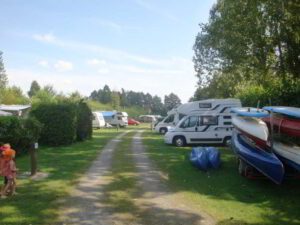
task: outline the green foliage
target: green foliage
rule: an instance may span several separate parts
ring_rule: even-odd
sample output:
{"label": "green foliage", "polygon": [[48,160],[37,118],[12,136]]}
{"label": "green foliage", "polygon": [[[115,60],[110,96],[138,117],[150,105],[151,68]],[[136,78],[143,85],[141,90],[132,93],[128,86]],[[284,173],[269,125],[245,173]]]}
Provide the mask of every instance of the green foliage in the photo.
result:
{"label": "green foliage", "polygon": [[12,116],[2,116],[4,117],[0,117],[0,141],[4,143],[10,143],[12,147],[16,149],[18,147],[20,138],[21,138],[22,133],[22,129],[20,119],[19,121],[18,117]]}
{"label": "green foliage", "polygon": [[5,117],[0,117],[0,141],[4,143],[10,143],[12,147],[16,150],[18,154],[25,152],[28,150],[30,144],[31,144],[38,141],[40,134],[42,126],[36,119],[32,118],[28,118],[24,119],[13,116],[3,116]]}
{"label": "green foliage", "polygon": [[[156,96],[152,96],[151,94],[147,93],[130,91],[126,91],[122,88],[121,92],[115,91],[110,91],[110,89],[106,84],[103,89],[99,89],[98,91],[94,90],[90,95],[89,99],[93,101],[101,103],[101,106],[96,108],[99,110],[117,110],[127,108],[139,108],[139,107],[143,108],[144,114],[159,114],[163,115],[167,111],[160,97]],[[92,108],[97,105],[94,102]],[[108,93],[110,93],[110,98],[107,97]],[[133,112],[134,116],[138,112]]]}
{"label": "green foliage", "polygon": [[[197,35],[194,47],[195,54],[194,59],[195,67],[197,74],[199,86],[195,94],[194,99],[200,99],[204,97],[210,97],[214,98],[240,96],[248,103],[252,105],[259,98],[263,102],[267,102],[270,97],[274,104],[294,105],[299,103],[292,96],[297,96],[300,76],[300,28],[299,30],[300,19],[299,15],[300,5],[297,1],[291,1],[287,0],[281,1],[222,0],[218,0],[211,10],[209,23],[200,25],[201,30]],[[240,89],[243,87],[247,88],[244,90]],[[255,91],[259,91],[256,96]]]}
{"label": "green foliage", "polygon": [[30,98],[35,95],[36,95],[36,94],[41,88],[37,81],[33,81],[31,84],[30,90],[28,91],[28,95]]}
{"label": "green foliage", "polygon": [[170,110],[175,107],[179,105],[180,103],[181,105],[181,102],[178,96],[173,93],[168,94],[170,95],[165,95],[164,103],[167,110]]}
{"label": "green foliage", "polygon": [[1,92],[4,88],[6,88],[8,81],[4,65],[2,55],[3,54],[0,50],[0,88]]}
{"label": "green foliage", "polygon": [[260,102],[260,106],[273,105],[278,105],[293,106],[300,107],[300,98],[297,96],[300,96],[300,80],[294,80],[291,78],[287,79],[284,81],[275,78],[269,81],[264,85],[265,86],[249,82],[241,83],[236,87],[236,92],[235,97],[241,99],[242,105],[256,107],[258,102]]}
{"label": "green foliage", "polygon": [[44,104],[40,104],[36,106],[36,107],[32,109],[31,114],[39,120],[43,125],[43,129],[41,134],[40,143],[52,146],[66,145],[70,144],[74,142],[76,138],[77,122],[77,114],[76,105],[73,103],[46,103]]}
{"label": "green foliage", "polygon": [[11,86],[13,87],[4,88],[6,89],[1,90],[0,99],[1,104],[27,104],[30,102],[28,98],[24,96],[24,95],[21,89],[15,86]]}
{"label": "green foliage", "polygon": [[77,139],[78,141],[82,141],[88,139],[90,139],[92,136],[92,124],[93,116],[90,108],[89,107],[86,102],[80,101],[77,105],[77,130],[76,128]]}

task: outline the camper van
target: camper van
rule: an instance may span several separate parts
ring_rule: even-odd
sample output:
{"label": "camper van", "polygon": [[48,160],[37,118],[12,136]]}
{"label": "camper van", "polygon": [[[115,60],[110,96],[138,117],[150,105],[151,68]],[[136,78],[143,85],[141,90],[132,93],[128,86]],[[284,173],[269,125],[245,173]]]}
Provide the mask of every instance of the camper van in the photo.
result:
{"label": "camper van", "polygon": [[232,113],[228,112],[214,112],[207,111],[204,113],[200,113],[198,112],[190,114],[181,119],[175,127],[169,129],[164,138],[166,144],[173,144],[179,147],[183,146],[187,144],[228,144],[231,139],[233,127],[231,121]]}
{"label": "camper van", "polygon": [[92,112],[93,116],[92,127],[98,129],[104,127],[105,127],[106,123],[103,116],[101,112]]}
{"label": "camper van", "polygon": [[161,134],[165,134],[168,130],[169,128],[173,127],[177,126],[176,125],[183,117],[193,113],[204,114],[225,114],[230,112],[230,108],[235,107],[241,107],[241,103],[239,99],[206,99],[208,100],[203,100],[191,102],[184,104],[180,105],[177,107],[169,111],[164,119],[155,126],[155,130]]}
{"label": "camper van", "polygon": [[124,127],[128,126],[128,114],[126,112],[108,111],[103,111],[102,113],[106,123],[107,123],[113,126],[117,126]]}

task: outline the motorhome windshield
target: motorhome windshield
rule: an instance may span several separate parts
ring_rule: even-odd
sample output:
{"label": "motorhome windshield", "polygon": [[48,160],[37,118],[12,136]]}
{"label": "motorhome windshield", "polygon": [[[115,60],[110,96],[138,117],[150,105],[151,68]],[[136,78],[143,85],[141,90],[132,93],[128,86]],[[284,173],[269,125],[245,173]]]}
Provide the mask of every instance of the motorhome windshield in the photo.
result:
{"label": "motorhome windshield", "polygon": [[174,120],[175,115],[173,114],[171,115],[170,115],[167,117],[166,118],[164,121],[166,123],[172,123]]}

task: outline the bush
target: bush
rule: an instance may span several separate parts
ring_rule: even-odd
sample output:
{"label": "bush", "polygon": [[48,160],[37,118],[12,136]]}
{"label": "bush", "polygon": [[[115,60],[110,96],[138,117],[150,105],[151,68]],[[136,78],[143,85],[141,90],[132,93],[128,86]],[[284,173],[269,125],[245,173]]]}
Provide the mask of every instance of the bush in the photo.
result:
{"label": "bush", "polygon": [[250,83],[245,83],[237,85],[235,97],[240,99],[243,106],[249,106],[256,107],[259,100],[260,102],[260,107],[268,105],[279,106],[291,106],[300,107],[300,80],[293,80],[287,77],[284,81],[280,79],[275,78],[265,83],[264,86],[256,84]]}
{"label": "bush", "polygon": [[0,117],[0,142],[5,143],[10,143],[13,149],[17,150],[17,154],[21,154],[25,152],[29,149],[29,145],[35,142],[37,142],[40,135],[41,130],[42,126],[41,125],[37,120],[33,118],[21,119],[17,117],[13,116],[9,116],[7,117]]}
{"label": "bush", "polygon": [[3,116],[1,117],[0,118],[0,141],[4,143],[10,143],[12,147],[16,150],[17,150],[20,148],[19,143],[22,133],[22,129],[20,120],[17,117],[13,116]]}
{"label": "bush", "polygon": [[76,137],[77,119],[77,115],[76,104],[72,103],[50,103],[48,104],[41,104],[37,106],[31,111],[31,115],[35,117],[43,124],[43,128],[41,133],[40,142],[41,144],[45,144],[51,146],[67,145],[72,143],[75,141]]}
{"label": "bush", "polygon": [[88,139],[92,137],[92,123],[93,117],[92,112],[86,102],[80,101],[77,105],[77,130],[76,132],[78,141],[82,141]]}

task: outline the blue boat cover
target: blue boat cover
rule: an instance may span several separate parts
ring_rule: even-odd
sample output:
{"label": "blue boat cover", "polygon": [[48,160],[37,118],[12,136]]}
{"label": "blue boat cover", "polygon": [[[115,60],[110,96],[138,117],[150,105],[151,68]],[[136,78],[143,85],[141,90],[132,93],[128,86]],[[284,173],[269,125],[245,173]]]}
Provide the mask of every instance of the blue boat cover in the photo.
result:
{"label": "blue boat cover", "polygon": [[269,115],[269,114],[266,110],[254,108],[248,107],[244,107],[240,108],[233,108],[232,107],[231,112],[236,113],[236,115],[240,116],[253,117],[259,118],[264,117],[268,117]]}
{"label": "blue boat cover", "polygon": [[207,147],[206,150],[208,153],[208,155],[209,167],[214,169],[218,169],[220,166],[221,162],[220,158],[220,154],[219,150],[214,147]]}
{"label": "blue boat cover", "polygon": [[205,171],[211,168],[215,169],[219,168],[219,167],[221,163],[220,158],[220,154],[219,152],[216,148],[212,147],[194,147],[191,152],[190,155],[190,160],[194,166],[201,170],[203,170]]}
{"label": "blue boat cover", "polygon": [[295,118],[300,118],[300,108],[293,107],[289,107],[273,106],[267,106],[269,107],[264,107],[263,109],[277,113],[283,114],[288,116],[297,117]]}

